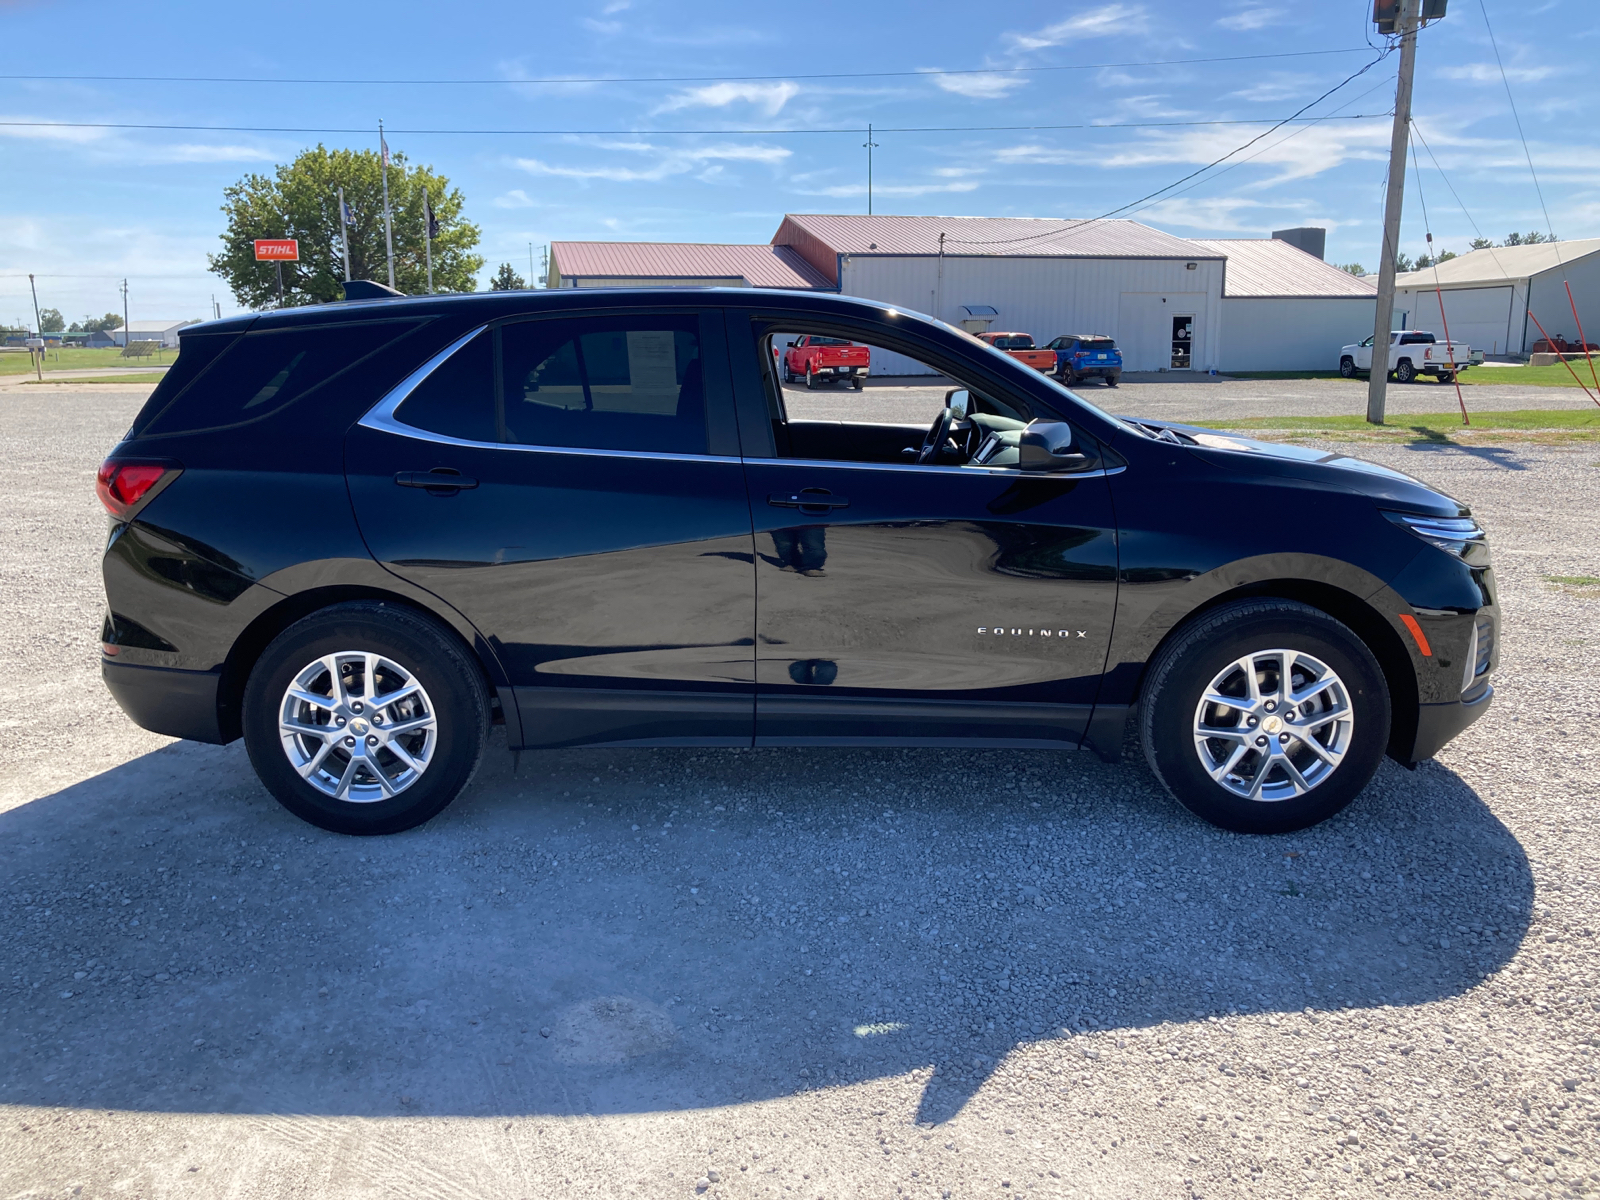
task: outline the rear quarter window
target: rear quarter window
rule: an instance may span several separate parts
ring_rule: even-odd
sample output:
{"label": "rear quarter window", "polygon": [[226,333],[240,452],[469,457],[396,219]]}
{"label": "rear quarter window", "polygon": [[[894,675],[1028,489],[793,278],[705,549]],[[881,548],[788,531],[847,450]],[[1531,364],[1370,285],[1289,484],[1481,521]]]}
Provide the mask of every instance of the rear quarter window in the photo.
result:
{"label": "rear quarter window", "polygon": [[178,357],[162,378],[136,417],[126,437],[137,437],[157,414],[161,413],[199,377],[223,352],[243,335],[234,331],[226,333],[206,333],[180,334]]}
{"label": "rear quarter window", "polygon": [[[260,421],[310,396],[328,393],[329,385],[371,362],[379,353],[420,326],[421,320],[399,320],[350,322],[266,330],[233,337],[230,344],[213,351],[197,372],[170,392],[170,399],[157,408],[168,380],[154,394],[130,436],[154,437],[223,429]],[[180,339],[180,365],[189,351],[188,339]]]}

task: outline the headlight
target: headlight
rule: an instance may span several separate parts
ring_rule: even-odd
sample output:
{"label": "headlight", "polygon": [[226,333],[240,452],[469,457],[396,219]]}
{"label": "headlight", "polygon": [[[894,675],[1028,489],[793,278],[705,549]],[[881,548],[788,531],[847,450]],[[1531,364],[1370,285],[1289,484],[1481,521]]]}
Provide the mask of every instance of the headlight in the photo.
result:
{"label": "headlight", "polygon": [[1445,518],[1389,511],[1383,514],[1393,522],[1433,545],[1477,565],[1487,564],[1488,548],[1485,531],[1472,518]]}

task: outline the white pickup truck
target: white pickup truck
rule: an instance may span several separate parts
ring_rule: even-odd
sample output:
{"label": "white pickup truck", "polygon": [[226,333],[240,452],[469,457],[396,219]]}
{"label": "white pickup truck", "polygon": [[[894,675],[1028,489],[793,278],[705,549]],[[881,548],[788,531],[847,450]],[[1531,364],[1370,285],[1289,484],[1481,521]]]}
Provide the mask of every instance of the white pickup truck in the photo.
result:
{"label": "white pickup truck", "polygon": [[[1419,374],[1432,374],[1444,383],[1453,382],[1456,372],[1482,360],[1482,352],[1476,354],[1465,344],[1441,342],[1431,332],[1411,330],[1391,332],[1388,377],[1401,383],[1412,383]],[[1339,373],[1346,378],[1369,374],[1372,368],[1373,338],[1369,337],[1356,345],[1346,345],[1340,350]]]}

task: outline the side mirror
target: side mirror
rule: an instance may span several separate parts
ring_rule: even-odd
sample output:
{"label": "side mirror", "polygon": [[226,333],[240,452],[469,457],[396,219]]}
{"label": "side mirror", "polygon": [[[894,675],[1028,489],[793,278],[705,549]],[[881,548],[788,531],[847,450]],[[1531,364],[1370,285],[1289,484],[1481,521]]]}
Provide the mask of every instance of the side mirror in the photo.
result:
{"label": "side mirror", "polygon": [[1019,466],[1022,471],[1047,473],[1083,470],[1091,462],[1090,457],[1073,449],[1074,431],[1068,423],[1057,421],[1034,420],[1022,432],[1019,444]]}
{"label": "side mirror", "polygon": [[797,344],[795,340],[791,340],[786,343],[786,346],[790,348],[794,348]]}
{"label": "side mirror", "polygon": [[958,388],[947,391],[944,400],[945,406],[951,410],[952,420],[958,422],[968,419],[972,406],[971,395],[967,389]]}

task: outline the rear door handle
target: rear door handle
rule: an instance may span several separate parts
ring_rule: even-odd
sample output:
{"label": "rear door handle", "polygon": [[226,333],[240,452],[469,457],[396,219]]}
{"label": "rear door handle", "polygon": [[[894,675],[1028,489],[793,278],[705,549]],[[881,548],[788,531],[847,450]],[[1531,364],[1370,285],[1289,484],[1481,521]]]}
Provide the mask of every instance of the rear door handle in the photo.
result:
{"label": "rear door handle", "polygon": [[823,510],[848,507],[849,501],[842,497],[836,496],[822,489],[803,489],[797,492],[776,494],[770,494],[768,498],[769,506],[780,507]]}
{"label": "rear door handle", "polygon": [[427,472],[413,471],[398,472],[395,477],[396,484],[403,487],[421,488],[437,492],[451,492],[466,489],[475,489],[478,485],[478,480],[463,476],[458,472],[448,468],[436,468]]}

